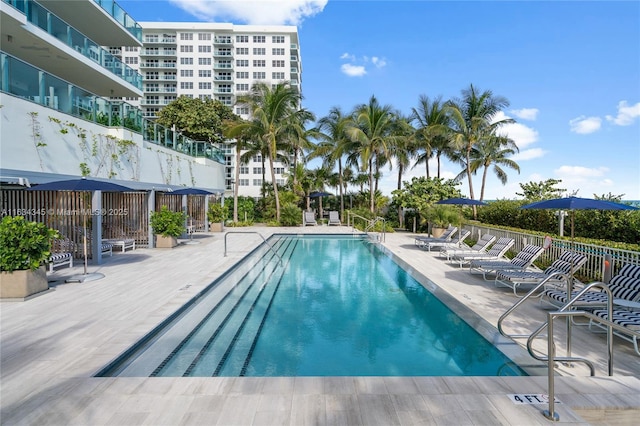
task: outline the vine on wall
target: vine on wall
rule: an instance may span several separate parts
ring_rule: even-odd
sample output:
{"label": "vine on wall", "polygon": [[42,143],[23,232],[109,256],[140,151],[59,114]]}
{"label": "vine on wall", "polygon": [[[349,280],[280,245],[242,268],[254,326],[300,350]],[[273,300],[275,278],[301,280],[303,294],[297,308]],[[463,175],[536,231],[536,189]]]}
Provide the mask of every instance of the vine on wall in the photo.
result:
{"label": "vine on wall", "polygon": [[32,138],[38,157],[41,170],[44,171],[44,165],[40,150],[47,146],[42,137],[41,128],[41,124],[38,118],[38,112],[28,112],[31,119],[31,128]]}

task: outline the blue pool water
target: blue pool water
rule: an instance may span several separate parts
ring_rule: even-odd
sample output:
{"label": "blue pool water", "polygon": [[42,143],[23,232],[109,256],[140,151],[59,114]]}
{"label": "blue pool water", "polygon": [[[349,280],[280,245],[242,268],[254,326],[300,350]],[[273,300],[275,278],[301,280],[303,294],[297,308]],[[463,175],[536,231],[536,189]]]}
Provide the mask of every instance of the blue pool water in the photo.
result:
{"label": "blue pool water", "polygon": [[398,265],[374,244],[362,237],[310,236],[277,235],[269,240],[274,250],[262,245],[232,271],[214,283],[208,291],[190,303],[170,321],[106,369],[103,375],[140,376],[463,376],[526,375],[523,371]]}

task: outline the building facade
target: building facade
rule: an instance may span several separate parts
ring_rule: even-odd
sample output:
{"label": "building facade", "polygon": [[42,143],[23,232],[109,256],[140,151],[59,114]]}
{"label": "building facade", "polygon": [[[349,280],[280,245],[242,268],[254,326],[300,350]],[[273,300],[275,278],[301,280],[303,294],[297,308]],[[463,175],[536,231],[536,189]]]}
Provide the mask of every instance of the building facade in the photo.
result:
{"label": "building facade", "polygon": [[[253,83],[260,81],[270,84],[286,81],[301,92],[301,64],[297,28],[293,26],[268,26],[238,25],[219,23],[195,23],[141,22],[143,45],[112,48],[112,52],[121,58],[123,62],[141,74],[143,83],[143,95],[139,101],[132,96],[127,101],[140,106],[145,118],[154,119],[162,108],[180,96],[215,99],[232,108],[235,113],[245,119],[249,118],[249,107],[237,103],[238,96],[248,94]],[[235,150],[229,147],[221,147],[225,157],[225,189],[230,192],[236,183],[240,195],[258,197],[262,186],[263,172],[262,157],[256,156],[247,164],[236,165]],[[277,184],[286,184],[288,164],[278,163],[275,167]],[[234,182],[234,169],[240,166],[240,182]],[[271,182],[271,175],[268,169],[264,175],[266,182]]]}

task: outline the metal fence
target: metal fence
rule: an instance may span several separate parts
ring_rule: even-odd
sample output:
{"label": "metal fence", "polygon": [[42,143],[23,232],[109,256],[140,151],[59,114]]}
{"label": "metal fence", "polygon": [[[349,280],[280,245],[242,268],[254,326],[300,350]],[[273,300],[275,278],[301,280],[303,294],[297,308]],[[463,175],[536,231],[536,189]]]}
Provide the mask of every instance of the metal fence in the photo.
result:
{"label": "metal fence", "polygon": [[[605,270],[610,270],[613,276],[624,265],[629,264],[640,265],[640,252],[618,249],[573,241],[565,239],[554,239],[551,246],[538,258],[536,264],[546,267],[559,257],[562,252],[569,250],[585,254],[588,260],[576,275],[580,279],[588,281],[605,280]],[[498,238],[503,237],[512,238],[516,241],[511,251],[518,252],[527,244],[543,246],[545,236],[536,235],[512,231],[474,224],[462,227],[471,231],[471,238],[475,239],[484,234],[488,233]]]}

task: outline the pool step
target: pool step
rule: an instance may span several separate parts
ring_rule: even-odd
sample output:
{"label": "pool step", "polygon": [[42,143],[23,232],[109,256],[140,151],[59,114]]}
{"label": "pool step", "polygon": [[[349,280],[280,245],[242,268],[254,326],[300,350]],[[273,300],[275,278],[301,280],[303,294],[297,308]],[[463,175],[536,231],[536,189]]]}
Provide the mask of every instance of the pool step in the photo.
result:
{"label": "pool step", "polygon": [[[251,297],[251,289],[256,288],[265,282],[265,278],[277,262],[273,253],[265,250],[259,261],[248,268],[240,268],[225,280],[222,285],[211,290],[212,295],[204,295],[197,300],[190,309],[179,317],[183,326],[179,327],[170,327],[166,333],[158,337],[151,344],[153,350],[146,350],[136,359],[124,368],[120,374],[122,376],[147,376],[182,375],[207,342],[211,336],[233,307],[240,303],[244,297]],[[254,288],[256,281],[261,284]]]}

